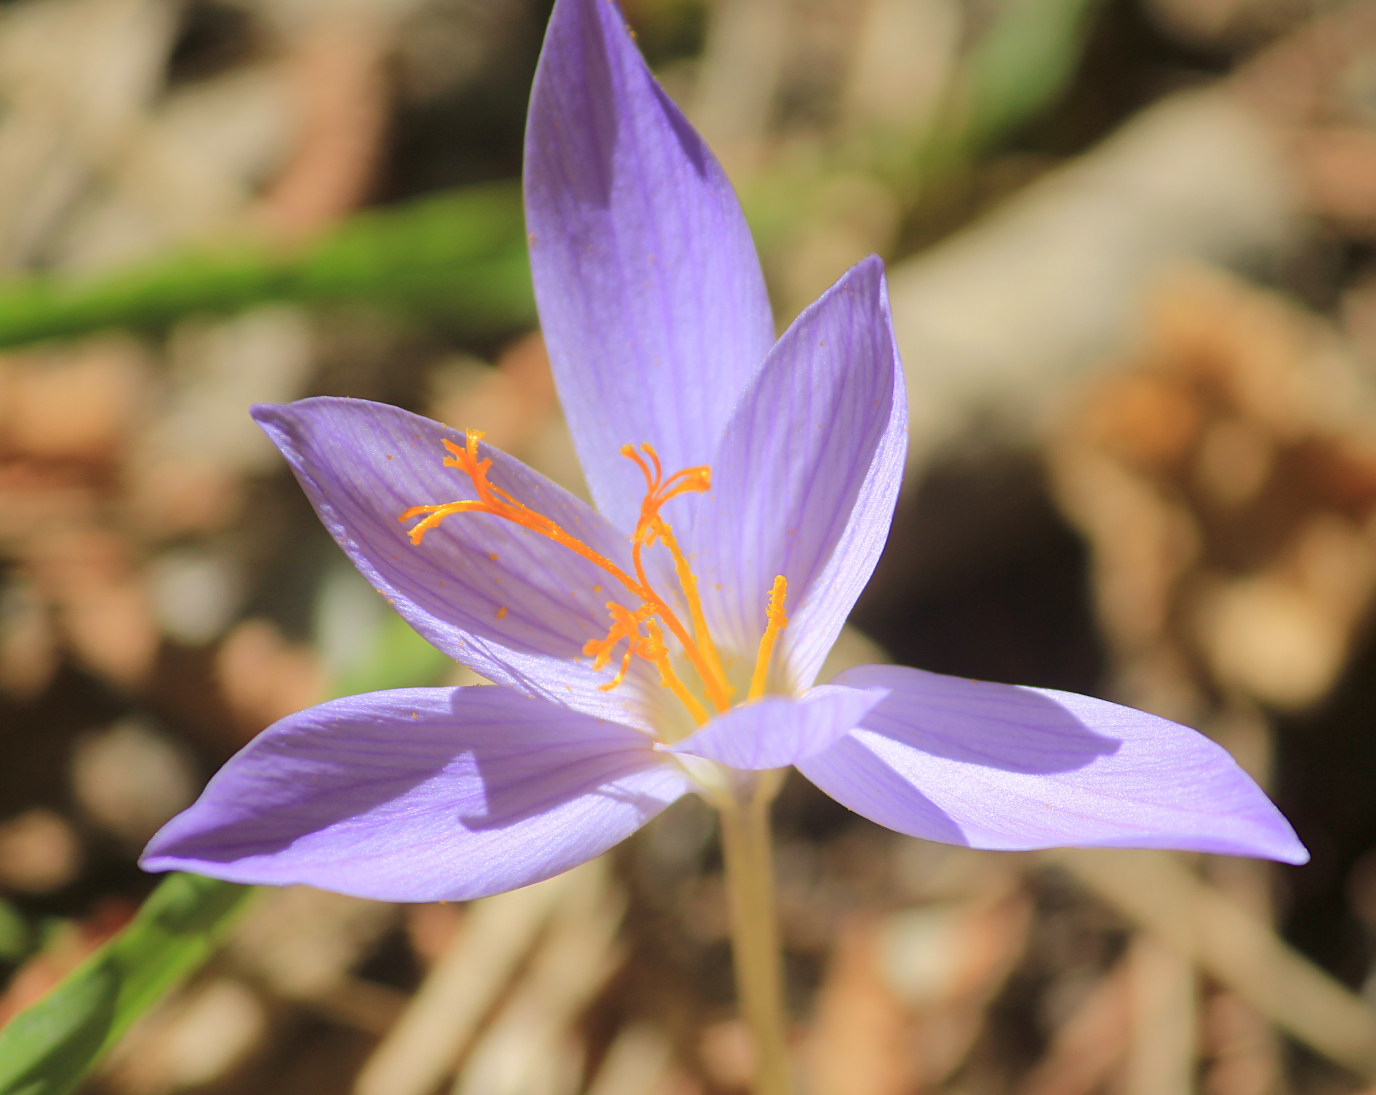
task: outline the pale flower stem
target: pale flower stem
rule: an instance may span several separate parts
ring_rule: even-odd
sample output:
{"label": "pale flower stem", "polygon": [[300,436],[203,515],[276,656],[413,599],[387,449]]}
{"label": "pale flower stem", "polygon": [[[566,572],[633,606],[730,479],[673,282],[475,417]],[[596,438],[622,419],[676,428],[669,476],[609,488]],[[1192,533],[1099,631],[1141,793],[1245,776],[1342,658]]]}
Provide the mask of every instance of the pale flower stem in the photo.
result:
{"label": "pale flower stem", "polygon": [[734,970],[741,1010],[753,1037],[755,1056],[753,1095],[790,1095],[792,1085],[787,1052],[781,953],[776,918],[769,806],[780,782],[777,772],[758,775],[751,795],[720,804],[726,885],[730,907]]}

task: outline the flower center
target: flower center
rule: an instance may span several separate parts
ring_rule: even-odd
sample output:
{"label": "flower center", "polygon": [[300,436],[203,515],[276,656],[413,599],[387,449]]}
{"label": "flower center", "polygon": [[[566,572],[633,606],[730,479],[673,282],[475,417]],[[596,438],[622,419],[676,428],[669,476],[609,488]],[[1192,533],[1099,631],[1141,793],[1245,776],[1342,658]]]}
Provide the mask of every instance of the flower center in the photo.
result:
{"label": "flower center", "polygon": [[[673,671],[661,624],[676,638],[717,713],[730,708],[733,692],[709,632],[692,570],[660,510],[671,499],[684,493],[704,493],[711,487],[709,466],[686,467],[665,478],[654,447],[642,442],[639,453],[632,445],[623,446],[620,453],[638,464],[648,486],[631,540],[634,577],[545,516],[529,508],[488,480],[492,459],[478,457],[478,442],[484,434],[469,430],[464,448],[444,439],[443,444],[451,455],[442,462],[463,472],[471,479],[477,499],[410,507],[397,519],[402,522],[424,516],[408,533],[413,545],[420,545],[425,534],[452,513],[479,512],[500,517],[539,534],[587,559],[624,586],[641,604],[634,611],[614,601],[605,604],[612,621],[605,637],[587,641],[582,652],[593,658],[594,669],[606,668],[621,641],[627,644],[616,674],[600,689],[613,690],[624,680],[633,658],[639,657],[657,667],[664,685],[672,690],[700,726],[710,717],[700,701]],[[783,608],[788,584],[782,575],[775,577],[768,603],[766,630],[761,640],[746,702],[752,702],[764,695],[773,650],[778,634],[788,623]],[[660,543],[669,551],[690,617],[692,634],[648,581],[643,562],[644,548]]]}

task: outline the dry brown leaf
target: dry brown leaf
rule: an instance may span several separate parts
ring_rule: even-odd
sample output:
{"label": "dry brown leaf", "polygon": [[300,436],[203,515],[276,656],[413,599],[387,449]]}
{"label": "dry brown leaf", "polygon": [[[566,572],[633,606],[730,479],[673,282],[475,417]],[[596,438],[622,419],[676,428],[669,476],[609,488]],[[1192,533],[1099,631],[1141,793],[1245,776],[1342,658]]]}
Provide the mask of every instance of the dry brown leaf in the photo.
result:
{"label": "dry brown leaf", "polygon": [[44,893],[59,889],[75,878],[82,865],[83,851],[80,839],[71,823],[51,809],[36,807],[0,823],[0,886],[21,892]]}
{"label": "dry brown leaf", "polygon": [[814,1095],[902,1095],[913,1088],[920,1072],[912,1051],[910,1035],[911,1013],[894,991],[880,967],[881,922],[877,916],[859,914],[843,923],[837,935],[824,981],[819,989],[807,1049],[807,1067]]}
{"label": "dry brown leaf", "polygon": [[141,575],[136,571],[133,550],[125,538],[113,531],[96,527],[72,527],[39,533],[26,545],[29,567],[39,588],[57,609],[59,626],[72,650],[89,668],[112,683],[125,688],[140,686],[151,672],[159,643],[159,631]]}
{"label": "dry brown leaf", "polygon": [[151,367],[143,347],[131,338],[105,336],[59,350],[37,351],[0,360],[0,448],[32,458],[85,460],[111,457],[144,416],[151,387]]}
{"label": "dry brown leaf", "polygon": [[1093,546],[1095,588],[1101,620],[1119,661],[1120,682],[1134,689],[1124,698],[1177,718],[1202,719],[1203,695],[1222,687],[1286,710],[1305,707],[1323,696],[1341,670],[1376,586],[1376,537],[1367,531],[1376,508],[1376,432],[1369,423],[1372,393],[1358,380],[1338,333],[1284,301],[1220,273],[1190,269],[1169,276],[1145,306],[1140,336],[1123,372],[1095,386],[1052,444],[1054,477],[1060,503]]}
{"label": "dry brown leaf", "polygon": [[1055,1033],[1043,1058],[1023,1079],[1016,1089],[1017,1095],[1089,1095],[1100,1088],[1119,1065],[1127,1052],[1130,1026],[1131,980],[1126,963],[1120,963],[1085,999]]}
{"label": "dry brown leaf", "polygon": [[35,699],[45,690],[57,671],[59,658],[58,637],[49,607],[31,582],[20,576],[12,575],[9,582],[0,588],[0,693],[22,702]]}
{"label": "dry brown leaf", "polygon": [[1264,1017],[1230,993],[1219,992],[1210,999],[1204,1010],[1204,1028],[1205,1048],[1210,1058],[1200,1086],[1204,1095],[1271,1095],[1280,1090],[1281,1076],[1280,1050],[1275,1033]]}
{"label": "dry brown leaf", "polygon": [[319,702],[324,690],[324,670],[312,647],[288,643],[273,624],[263,619],[250,619],[241,623],[230,632],[217,652],[216,669],[220,687],[242,730],[245,740],[278,719]]}
{"label": "dry brown leaf", "polygon": [[386,27],[367,20],[330,19],[306,34],[290,64],[293,87],[302,122],[294,155],[262,200],[260,215],[275,232],[291,240],[318,232],[361,203],[371,184],[387,122],[388,87],[383,64],[392,39]]}

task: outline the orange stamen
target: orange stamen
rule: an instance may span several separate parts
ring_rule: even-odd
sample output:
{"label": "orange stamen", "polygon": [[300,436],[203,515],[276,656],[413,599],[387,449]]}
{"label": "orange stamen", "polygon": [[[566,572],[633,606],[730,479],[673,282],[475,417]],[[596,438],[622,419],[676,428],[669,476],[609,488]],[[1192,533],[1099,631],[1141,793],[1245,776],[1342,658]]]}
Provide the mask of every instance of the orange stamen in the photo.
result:
{"label": "orange stamen", "polygon": [[746,702],[753,702],[764,696],[772,653],[779,632],[787,626],[788,619],[783,610],[787,587],[787,581],[783,575],[778,575],[774,580],[767,608],[767,626],[760,643],[755,666]]}
{"label": "orange stamen", "polygon": [[733,690],[727,682],[717,650],[709,632],[698,593],[696,579],[672,532],[672,527],[656,517],[655,532],[671,554],[678,579],[688,605],[695,640],[716,677],[715,684],[729,702]]}
{"label": "orange stamen", "polygon": [[694,632],[691,643],[676,625],[678,621],[665,618],[665,622],[687,648],[695,648],[700,654],[702,664],[693,659],[710,698],[719,711],[728,710],[733,691],[722,668],[719,655],[710,636],[691,568],[672,534],[672,530],[659,515],[659,510],[672,498],[687,492],[704,492],[710,489],[710,467],[698,466],[682,469],[664,481],[661,463],[654,448],[647,441],[639,446],[653,463],[653,472],[632,445],[622,446],[621,453],[636,463],[646,480],[647,490],[633,538],[632,556],[638,579],[648,587],[641,556],[644,547],[660,540],[670,552],[679,581],[690,611]]}
{"label": "orange stamen", "polygon": [[572,536],[550,519],[531,510],[488,482],[487,473],[492,464],[490,457],[479,461],[477,457],[477,443],[483,435],[480,431],[466,431],[466,448],[461,448],[446,439],[442,443],[453,456],[444,459],[444,465],[460,469],[469,476],[479,497],[475,500],[460,501],[443,504],[410,507],[397,518],[403,522],[421,514],[427,514],[426,518],[408,532],[413,545],[419,545],[425,533],[451,514],[465,512],[486,512],[506,519],[541,534],[584,557],[617,579],[638,597],[643,591],[624,571],[576,538]]}
{"label": "orange stamen", "polygon": [[[443,443],[450,454],[442,463],[468,474],[478,498],[409,508],[397,518],[402,522],[423,515],[423,519],[407,532],[413,544],[420,545],[425,534],[453,513],[478,512],[495,515],[535,532],[579,554],[619,581],[642,605],[635,613],[614,602],[607,605],[613,621],[605,638],[587,642],[583,653],[593,657],[595,670],[607,667],[614,647],[624,639],[629,644],[615,679],[601,687],[607,691],[622,683],[633,657],[639,655],[657,666],[664,684],[672,689],[701,725],[707,717],[701,704],[672,671],[661,633],[650,617],[658,616],[681,644],[718,712],[728,710],[732,693],[706,625],[692,573],[667,524],[659,516],[660,507],[680,494],[710,490],[710,469],[705,466],[685,468],[664,479],[660,460],[648,442],[640,447],[653,463],[653,469],[628,445],[620,451],[638,463],[648,487],[632,542],[634,578],[550,519],[528,507],[488,480],[491,458],[479,459],[477,445],[483,433],[469,430],[463,448],[445,439]],[[690,636],[672,610],[651,587],[642,562],[643,548],[660,540],[668,547],[692,617],[694,634]],[[640,637],[642,624],[651,637]]]}

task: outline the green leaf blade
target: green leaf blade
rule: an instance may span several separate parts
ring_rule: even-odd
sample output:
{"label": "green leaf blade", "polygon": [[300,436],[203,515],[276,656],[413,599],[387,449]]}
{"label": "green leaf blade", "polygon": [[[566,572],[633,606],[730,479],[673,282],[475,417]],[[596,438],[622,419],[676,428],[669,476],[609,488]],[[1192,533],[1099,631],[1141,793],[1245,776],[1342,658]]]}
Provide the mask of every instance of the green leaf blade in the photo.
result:
{"label": "green leaf blade", "polygon": [[0,1095],[64,1095],[75,1087],[90,1068],[148,1008],[207,959],[251,892],[251,888],[186,874],[170,875],[152,894],[129,925],[111,941],[91,955],[55,989],[0,1029]]}

